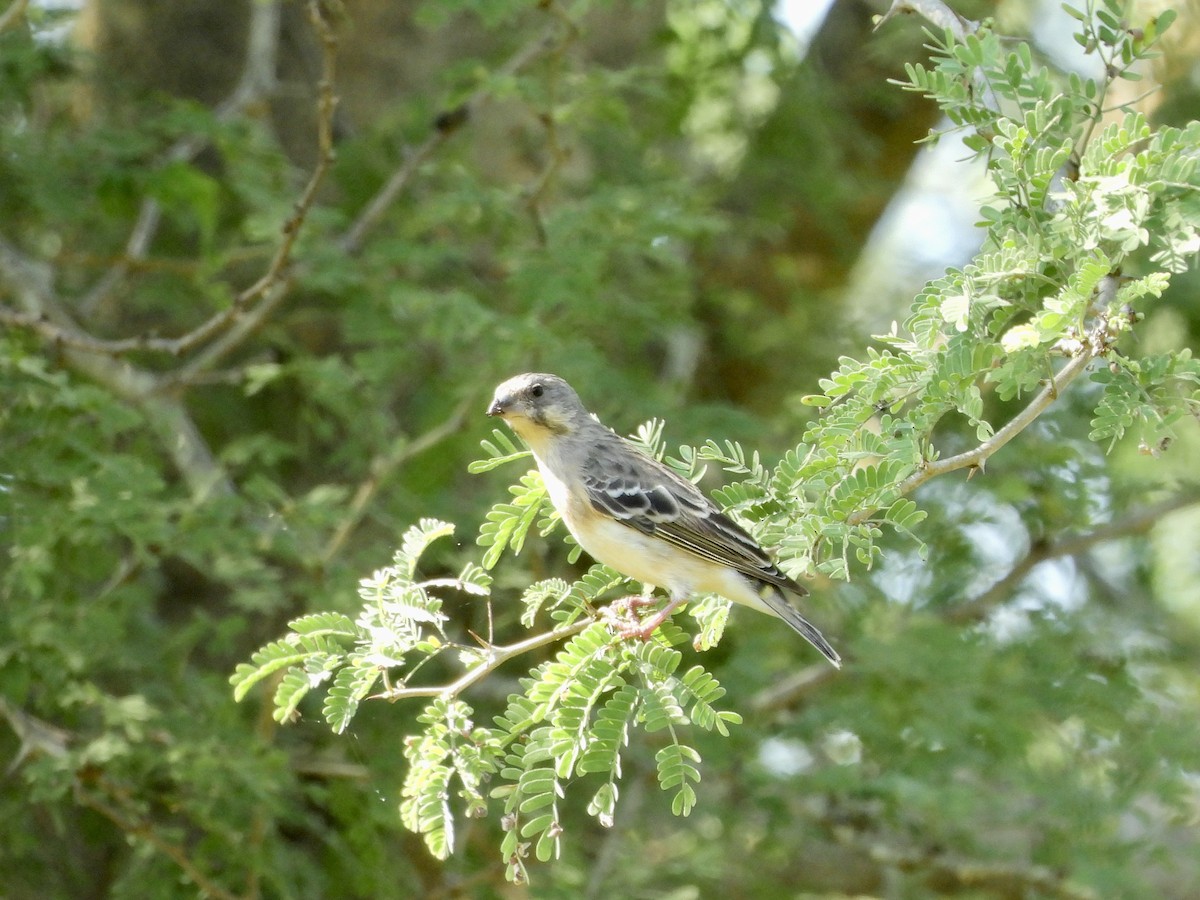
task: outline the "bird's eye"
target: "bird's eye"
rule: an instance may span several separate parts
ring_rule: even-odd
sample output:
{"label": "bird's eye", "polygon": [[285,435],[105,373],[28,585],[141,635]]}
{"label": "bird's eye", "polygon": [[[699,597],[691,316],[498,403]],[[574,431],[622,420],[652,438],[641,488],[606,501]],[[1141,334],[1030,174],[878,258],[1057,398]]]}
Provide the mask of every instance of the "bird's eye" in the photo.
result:
{"label": "bird's eye", "polygon": [[535,383],[530,390],[531,395],[536,398],[539,398],[543,396],[544,390],[543,386],[539,383]]}

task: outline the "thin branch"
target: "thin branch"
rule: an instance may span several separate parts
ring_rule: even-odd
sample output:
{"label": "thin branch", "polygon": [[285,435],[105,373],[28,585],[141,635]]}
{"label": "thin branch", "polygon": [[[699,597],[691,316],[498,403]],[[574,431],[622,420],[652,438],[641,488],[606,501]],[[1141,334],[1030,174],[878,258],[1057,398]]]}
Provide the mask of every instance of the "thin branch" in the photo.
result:
{"label": "thin branch", "polygon": [[[86,790],[78,780],[75,786],[75,797],[80,804],[97,812],[109,820],[128,837],[140,839],[175,863],[190,881],[206,895],[224,900],[238,900],[237,896],[218,885],[205,875],[189,857],[184,848],[163,838],[147,820],[136,818],[136,812],[123,810]],[[102,779],[100,783],[116,800],[120,800],[119,793]]]}
{"label": "thin branch", "polygon": [[421,164],[437,150],[464,124],[473,118],[494,93],[497,85],[548,53],[554,52],[561,43],[560,35],[563,25],[557,21],[538,37],[517,51],[494,73],[487,83],[476,89],[462,104],[437,116],[434,123],[434,131],[418,146],[410,152],[347,230],[339,242],[340,249],[351,256],[361,251],[367,233],[374,228],[387,210],[403,192]]}
{"label": "thin branch", "polygon": [[1053,543],[1037,544],[1000,579],[978,596],[946,612],[947,621],[957,624],[965,624],[978,621],[997,605],[1009,597],[1014,589],[1041,563],[1053,559],[1077,556],[1099,544],[1133,535],[1145,533],[1169,513],[1197,504],[1200,499],[1195,493],[1186,493],[1170,498],[1160,503],[1135,511],[1120,519],[1104,524],[1086,533],[1072,536]]}
{"label": "thin branch", "polygon": [[939,893],[967,890],[984,890],[1004,896],[1027,896],[1032,892],[1065,900],[1096,900],[1097,895],[1088,888],[1070,883],[1062,873],[1045,866],[1005,864],[965,859],[930,850],[900,848],[865,839],[854,840],[877,864],[907,872],[925,875],[926,881],[937,885]]}
{"label": "thin branch", "polygon": [[320,557],[322,564],[328,564],[339,551],[362,518],[368,505],[390,474],[410,459],[422,453],[451,436],[461,428],[473,397],[468,397],[442,422],[414,439],[403,436],[396,439],[388,451],[375,457],[370,464],[368,476],[359,485],[345,515],[336,528]]}
{"label": "thin branch", "polygon": [[973,34],[979,30],[980,23],[965,18],[954,11],[941,0],[893,0],[889,8],[875,23],[876,31],[897,14],[919,14],[937,28],[951,31],[957,40],[962,41],[969,34]]}
{"label": "thin branch", "polygon": [[[259,105],[275,90],[281,9],[281,0],[262,0],[251,4],[243,69],[238,81],[228,97],[216,107],[215,116],[218,122],[227,122]],[[148,198],[143,201],[138,217],[127,241],[123,254],[75,305],[82,316],[90,316],[95,310],[127,276],[133,264],[144,258],[161,222],[161,208],[156,199]],[[190,161],[208,145],[208,138],[190,136],[179,140],[166,151],[162,158],[172,162]],[[122,349],[108,352],[121,353],[129,351]],[[137,346],[130,349],[157,349]]]}
{"label": "thin branch", "polygon": [[376,696],[393,702],[404,699],[430,697],[452,699],[489,675],[511,659],[581,632],[596,621],[591,618],[585,618],[568,625],[562,626],[509,645],[487,648],[484,660],[455,681],[445,685],[394,688]]}
{"label": "thin branch", "polygon": [[[1103,320],[1062,369],[1052,377],[1027,406],[989,439],[968,451],[943,459],[925,462],[897,486],[897,496],[904,496],[936,477],[964,468],[982,471],[988,459],[1034,422],[1088,366],[1098,356],[1107,350],[1107,320]],[[850,525],[856,525],[866,521],[877,511],[875,507],[867,507],[857,511],[846,519]]]}
{"label": "thin branch", "polygon": [[[160,392],[161,381],[155,376],[128,363],[76,347],[77,340],[56,342],[69,366],[141,409],[171,456],[176,469],[184,477],[195,496],[204,497],[213,492],[232,494],[232,486],[178,397]],[[85,336],[54,295],[52,270],[45,264],[28,258],[0,237],[0,283],[7,286],[26,315],[68,338],[83,340]]]}
{"label": "thin branch", "polygon": [[13,0],[9,7],[0,16],[0,33],[2,33],[10,28],[15,27],[16,23],[23,18],[28,5],[29,0]]}

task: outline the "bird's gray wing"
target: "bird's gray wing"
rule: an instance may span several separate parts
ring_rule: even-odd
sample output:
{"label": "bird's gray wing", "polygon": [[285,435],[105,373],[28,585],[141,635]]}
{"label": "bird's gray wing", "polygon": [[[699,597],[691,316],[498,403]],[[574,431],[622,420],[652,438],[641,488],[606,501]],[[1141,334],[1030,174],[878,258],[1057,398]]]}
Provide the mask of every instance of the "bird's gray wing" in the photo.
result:
{"label": "bird's gray wing", "polygon": [[607,435],[590,447],[583,478],[589,500],[596,509],[645,534],[652,535],[706,560],[731,567],[751,577],[801,595],[808,592],[779,570],[752,537],[722,512],[694,485],[658,461],[640,452],[614,435]]}

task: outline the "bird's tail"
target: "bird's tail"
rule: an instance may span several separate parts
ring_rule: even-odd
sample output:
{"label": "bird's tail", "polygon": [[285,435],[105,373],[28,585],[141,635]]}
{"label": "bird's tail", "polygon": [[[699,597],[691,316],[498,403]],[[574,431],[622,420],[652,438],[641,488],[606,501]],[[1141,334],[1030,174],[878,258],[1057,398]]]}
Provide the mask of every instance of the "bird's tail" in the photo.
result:
{"label": "bird's tail", "polygon": [[766,585],[760,594],[763,601],[769,608],[808,641],[837,668],[841,668],[841,658],[818,629],[800,614],[783,591],[772,585]]}

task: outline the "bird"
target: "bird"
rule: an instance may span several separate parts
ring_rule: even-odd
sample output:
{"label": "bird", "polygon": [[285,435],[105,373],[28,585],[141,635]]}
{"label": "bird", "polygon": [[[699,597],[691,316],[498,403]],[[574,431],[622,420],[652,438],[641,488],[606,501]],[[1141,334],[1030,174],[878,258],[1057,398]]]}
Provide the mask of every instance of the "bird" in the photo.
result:
{"label": "bird", "polygon": [[[673,611],[696,594],[710,593],[780,618],[811,643],[831,663],[840,669],[842,659],[818,629],[800,614],[790,600],[808,595],[808,590],[781,571],[760,544],[691,482],[606,427],[586,409],[575,390],[563,378],[547,373],[522,373],[498,385],[486,415],[501,418],[531,450],[552,504],[577,542],[591,557],[629,578],[668,591],[668,602],[656,613],[621,629],[622,636],[648,639]],[[637,597],[630,605],[653,603]]]}

